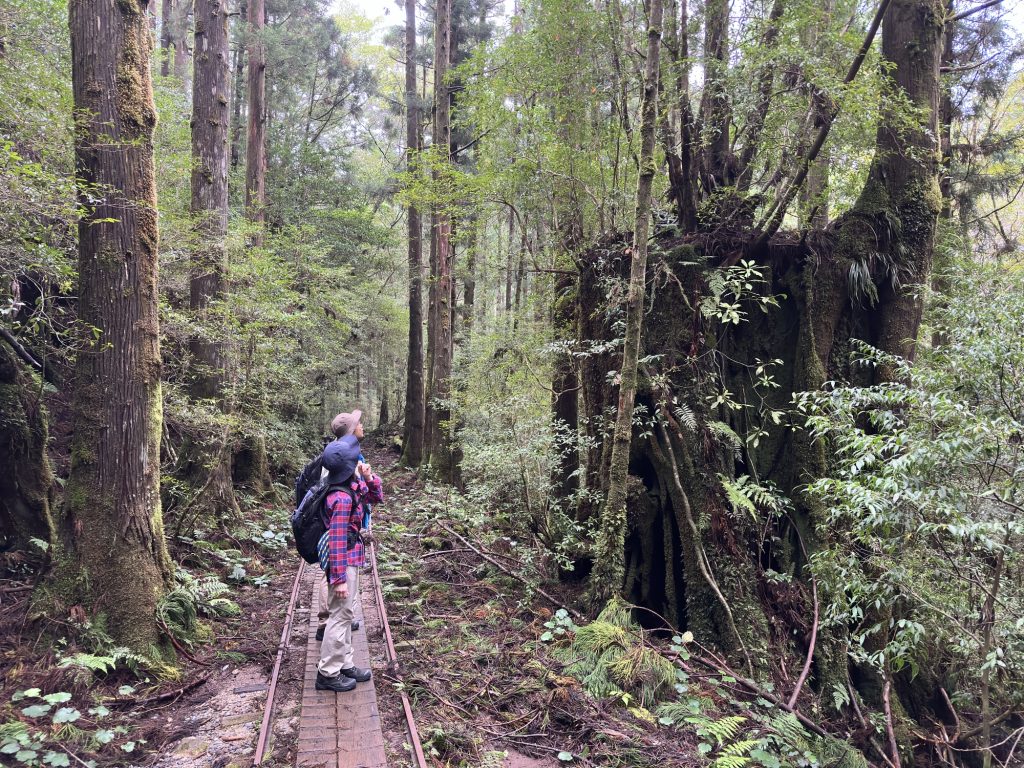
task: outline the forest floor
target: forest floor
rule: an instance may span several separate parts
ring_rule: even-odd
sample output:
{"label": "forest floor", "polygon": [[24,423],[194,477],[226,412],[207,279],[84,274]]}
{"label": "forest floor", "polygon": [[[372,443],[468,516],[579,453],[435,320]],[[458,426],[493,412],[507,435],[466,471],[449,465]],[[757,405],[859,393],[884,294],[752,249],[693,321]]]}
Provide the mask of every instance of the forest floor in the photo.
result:
{"label": "forest floor", "polygon": [[[412,766],[400,692],[409,698],[429,765],[501,768],[549,768],[562,765],[687,767],[704,764],[694,730],[668,728],[623,695],[593,698],[555,655],[550,629],[559,625],[555,612],[580,598],[578,587],[555,583],[536,590],[517,543],[495,530],[469,523],[457,497],[441,486],[426,486],[411,472],[396,468],[393,454],[369,452],[385,483],[386,502],[373,515],[382,588],[399,664],[397,668],[385,662],[383,637],[368,578],[364,580],[363,605],[389,764],[395,768]],[[161,768],[240,768],[250,766],[297,564],[290,547],[269,555],[247,550],[250,574],[263,573],[256,582],[236,586],[229,595],[242,608],[239,616],[211,621],[212,639],[191,649],[175,682],[134,681],[126,671],[106,674],[58,667],[54,650],[41,651],[40,634],[24,621],[27,599],[0,609],[2,686],[0,712],[13,717],[25,701],[11,702],[16,693],[35,686],[42,694],[66,690],[82,716],[71,729],[50,725],[39,747],[59,747],[74,757],[71,765],[154,766]],[[263,765],[294,766],[311,597],[308,577],[298,603],[278,682],[270,753]],[[103,699],[110,715],[84,714]],[[0,584],[6,594],[21,595],[18,583]],[[114,737],[102,745],[95,734],[109,729]]]}

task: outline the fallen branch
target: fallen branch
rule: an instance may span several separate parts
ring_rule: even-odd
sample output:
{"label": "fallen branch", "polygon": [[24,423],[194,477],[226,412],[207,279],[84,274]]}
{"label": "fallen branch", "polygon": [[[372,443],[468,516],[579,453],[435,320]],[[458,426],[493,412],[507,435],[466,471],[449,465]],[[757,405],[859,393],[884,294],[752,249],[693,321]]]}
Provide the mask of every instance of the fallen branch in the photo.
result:
{"label": "fallen branch", "polygon": [[791,707],[795,706],[802,687],[808,676],[811,668],[816,642],[819,620],[819,603],[817,593],[816,580],[810,565],[808,554],[798,527],[794,525],[793,529],[796,533],[804,558],[807,563],[811,581],[814,610],[813,623],[809,646],[803,668],[792,693],[787,703]]}
{"label": "fallen branch", "polygon": [[[523,578],[515,573],[486,553],[475,547],[462,536],[438,520],[436,524],[445,531],[454,536],[465,546],[480,557],[508,575],[517,579]],[[535,590],[553,604],[561,608],[564,607],[567,612],[576,619],[582,621],[586,620],[584,616],[570,607],[563,606],[561,602],[539,587]]]}
{"label": "fallen branch", "polygon": [[102,700],[104,704],[115,705],[132,705],[143,706],[179,697],[207,682],[214,672],[210,670],[203,675],[192,681],[174,690],[157,694],[141,699],[134,697],[120,697]]}
{"label": "fallen branch", "polygon": [[672,448],[670,436],[662,425],[657,425],[666,443],[666,449],[670,462],[666,461],[657,437],[650,443],[664,463],[668,463],[672,470],[674,484],[681,503],[682,510],[692,534],[698,567],[702,575],[724,609],[731,630],[744,654],[749,674],[753,677],[753,663],[736,625],[730,605],[720,590],[710,568],[692,512],[688,497],[683,489],[674,452]]}
{"label": "fallen branch", "polygon": [[42,364],[35,360],[32,356],[15,338],[11,333],[0,325],[0,337],[8,343],[19,357],[25,362],[41,372],[43,368]]}

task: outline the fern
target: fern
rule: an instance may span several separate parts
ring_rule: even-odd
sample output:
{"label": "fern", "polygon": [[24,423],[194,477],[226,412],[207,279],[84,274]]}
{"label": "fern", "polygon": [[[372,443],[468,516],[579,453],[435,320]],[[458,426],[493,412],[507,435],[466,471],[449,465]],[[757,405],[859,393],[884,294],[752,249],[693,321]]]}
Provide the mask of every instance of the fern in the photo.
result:
{"label": "fern", "polygon": [[771,722],[769,727],[786,743],[801,750],[807,749],[811,738],[809,733],[792,713],[784,713],[774,718]]}
{"label": "fern", "polygon": [[700,715],[685,718],[687,722],[693,724],[700,735],[713,738],[721,745],[735,737],[743,723],[748,719],[739,715],[727,716],[716,720]]}
{"label": "fern", "polygon": [[745,739],[733,742],[727,745],[722,748],[719,757],[743,756],[748,754],[752,749],[760,744],[762,740],[756,739]]}
{"label": "fern", "polygon": [[720,421],[708,422],[708,428],[713,438],[720,444],[731,449],[736,459],[741,459],[743,442],[741,438],[726,424]]}
{"label": "fern", "polygon": [[746,756],[730,755],[725,755],[716,758],[712,764],[712,768],[743,768],[751,763],[751,758]]}

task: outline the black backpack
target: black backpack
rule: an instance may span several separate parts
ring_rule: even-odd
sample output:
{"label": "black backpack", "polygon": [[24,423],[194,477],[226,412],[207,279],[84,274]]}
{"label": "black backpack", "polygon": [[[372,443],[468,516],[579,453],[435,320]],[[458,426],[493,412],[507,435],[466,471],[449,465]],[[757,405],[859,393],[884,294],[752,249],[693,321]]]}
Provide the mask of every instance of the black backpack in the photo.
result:
{"label": "black backpack", "polygon": [[352,500],[353,509],[357,508],[355,493],[344,484],[330,484],[325,478],[307,491],[301,503],[291,516],[292,531],[297,552],[307,563],[314,564],[319,563],[318,550],[318,543],[330,525],[330,517],[327,513],[326,504],[327,497],[333,490],[347,493]]}

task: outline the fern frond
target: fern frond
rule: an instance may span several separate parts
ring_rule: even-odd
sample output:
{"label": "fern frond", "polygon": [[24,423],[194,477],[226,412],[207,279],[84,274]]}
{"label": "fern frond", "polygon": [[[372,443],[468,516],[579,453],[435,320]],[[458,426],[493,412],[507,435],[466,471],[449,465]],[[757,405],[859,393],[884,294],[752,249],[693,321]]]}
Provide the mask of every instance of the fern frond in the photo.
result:
{"label": "fern frond", "polygon": [[733,756],[729,755],[716,758],[712,764],[712,768],[743,768],[751,763],[751,758],[744,756]]}

